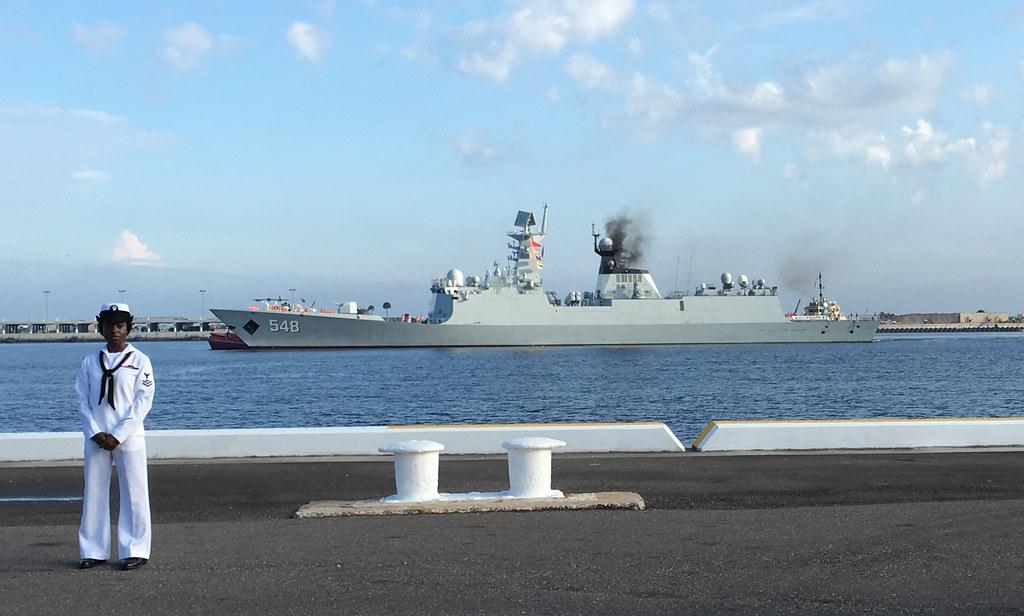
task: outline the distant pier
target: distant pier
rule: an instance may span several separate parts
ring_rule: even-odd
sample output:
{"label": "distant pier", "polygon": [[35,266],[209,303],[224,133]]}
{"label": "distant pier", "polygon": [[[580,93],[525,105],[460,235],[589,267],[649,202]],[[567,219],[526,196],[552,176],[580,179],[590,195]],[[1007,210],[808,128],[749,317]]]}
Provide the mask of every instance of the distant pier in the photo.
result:
{"label": "distant pier", "polygon": [[[0,343],[37,342],[97,342],[102,339],[96,327],[96,321],[92,320],[13,321],[0,321]],[[207,339],[211,331],[225,328],[224,324],[214,318],[176,317],[140,317],[135,320],[133,328],[129,336],[129,341],[198,341]]]}
{"label": "distant pier", "polygon": [[1003,322],[1000,323],[881,323],[878,329],[878,333],[979,333],[1020,332],[1024,331],[1024,323],[1014,322]]}

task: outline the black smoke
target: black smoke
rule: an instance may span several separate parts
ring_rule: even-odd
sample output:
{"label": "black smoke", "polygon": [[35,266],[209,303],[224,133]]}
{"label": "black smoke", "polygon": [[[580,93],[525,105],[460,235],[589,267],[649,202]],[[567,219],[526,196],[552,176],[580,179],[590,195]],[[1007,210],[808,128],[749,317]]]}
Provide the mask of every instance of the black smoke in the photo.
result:
{"label": "black smoke", "polygon": [[618,260],[620,265],[625,266],[636,267],[642,264],[650,235],[647,222],[644,216],[627,211],[623,211],[605,222],[605,235],[613,241],[615,249],[618,250]]}

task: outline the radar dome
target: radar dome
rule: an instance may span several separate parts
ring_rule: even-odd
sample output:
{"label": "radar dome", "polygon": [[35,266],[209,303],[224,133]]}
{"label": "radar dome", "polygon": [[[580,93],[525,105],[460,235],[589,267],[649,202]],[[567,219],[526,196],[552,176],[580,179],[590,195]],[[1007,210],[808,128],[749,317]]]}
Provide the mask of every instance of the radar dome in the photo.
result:
{"label": "radar dome", "polygon": [[614,243],[612,239],[608,237],[604,237],[606,238],[601,239],[599,243],[599,249],[605,251],[613,249]]}
{"label": "radar dome", "polygon": [[458,286],[463,286],[465,282],[465,277],[463,272],[457,268],[453,268],[447,273],[446,278],[451,281],[453,285]]}
{"label": "radar dome", "polygon": [[733,281],[732,274],[728,272],[722,273],[720,278],[723,285],[727,286],[731,286]]}
{"label": "radar dome", "polygon": [[766,280],[763,278],[759,278],[756,282],[757,287],[760,288],[764,288],[766,284]]}
{"label": "radar dome", "polygon": [[741,274],[739,277],[739,284],[741,288],[745,288],[747,287],[749,283],[749,279],[748,278],[745,274]]}

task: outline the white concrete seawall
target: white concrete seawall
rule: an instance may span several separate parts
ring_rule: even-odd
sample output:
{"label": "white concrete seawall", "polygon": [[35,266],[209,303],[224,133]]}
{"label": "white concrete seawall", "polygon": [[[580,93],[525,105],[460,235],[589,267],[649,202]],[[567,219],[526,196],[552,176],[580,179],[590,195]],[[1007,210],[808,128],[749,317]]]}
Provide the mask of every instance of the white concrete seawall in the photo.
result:
{"label": "white concrete seawall", "polygon": [[[685,448],[665,424],[656,422],[632,423],[569,423],[383,426],[370,427],[191,430],[147,430],[148,453],[151,459],[203,459],[260,457],[291,457],[345,455],[380,456],[379,448],[398,441],[427,440],[444,443],[444,454],[503,454],[502,442],[521,437],[547,437],[567,442],[563,452],[588,453],[621,452],[625,453],[682,452]],[[710,421],[691,447],[696,452],[719,452],[921,448],[1024,447],[1024,418],[932,418],[928,419],[891,419]],[[79,432],[0,433],[0,462],[82,460],[83,440]]]}
{"label": "white concrete seawall", "polygon": [[[151,459],[176,459],[343,455],[381,455],[378,449],[390,443],[407,440],[430,440],[444,443],[446,454],[503,454],[503,441],[522,437],[541,436],[563,440],[569,444],[561,451],[570,452],[682,452],[684,447],[664,423],[653,422],[636,423],[573,423],[385,426],[370,427],[185,430],[147,430],[146,436],[148,453]],[[83,438],[81,432],[54,432],[50,433],[0,433],[0,461],[80,460],[83,456]]]}
{"label": "white concrete seawall", "polygon": [[698,451],[753,451],[831,449],[890,449],[899,448],[1024,446],[1024,418],[927,418],[921,419],[781,420],[739,421],[712,420],[691,447]]}

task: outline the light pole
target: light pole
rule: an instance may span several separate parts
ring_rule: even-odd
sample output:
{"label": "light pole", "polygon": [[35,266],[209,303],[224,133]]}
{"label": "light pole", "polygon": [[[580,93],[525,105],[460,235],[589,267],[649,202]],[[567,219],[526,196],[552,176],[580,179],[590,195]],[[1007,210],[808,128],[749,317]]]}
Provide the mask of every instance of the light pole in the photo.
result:
{"label": "light pole", "polygon": [[200,322],[199,324],[201,332],[205,328],[203,327],[204,323],[203,323],[205,316],[205,295],[207,291],[206,289],[198,289],[201,296],[201,307]]}
{"label": "light pole", "polygon": [[45,298],[45,315],[44,322],[48,322],[48,304],[49,296],[51,292],[50,290],[43,290],[42,292]]}

